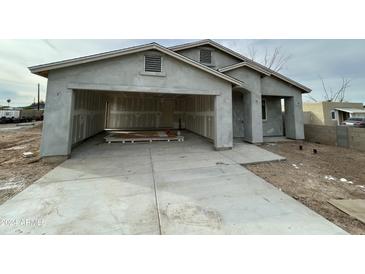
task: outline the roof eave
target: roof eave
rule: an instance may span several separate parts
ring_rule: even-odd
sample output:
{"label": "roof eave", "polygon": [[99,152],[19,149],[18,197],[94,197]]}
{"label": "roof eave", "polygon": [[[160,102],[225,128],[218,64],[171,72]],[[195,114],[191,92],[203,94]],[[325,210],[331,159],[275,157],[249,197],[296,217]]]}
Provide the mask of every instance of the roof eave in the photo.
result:
{"label": "roof eave", "polygon": [[259,68],[255,67],[251,64],[248,63],[244,61],[245,62],[243,62],[236,64],[225,67],[219,69],[219,71],[223,73],[229,71],[233,70],[246,66],[256,70],[257,71],[262,74],[267,75],[265,76],[270,76],[271,74],[266,71]]}
{"label": "roof eave", "polygon": [[178,51],[191,48],[209,44],[210,45],[219,49],[235,57],[253,65],[256,68],[265,71],[271,75],[272,75],[284,81],[289,83],[294,86],[298,87],[299,89],[303,90],[303,93],[309,93],[312,91],[310,88],[306,87],[295,81],[284,76],[279,73],[272,70],[246,57],[230,49],[225,47],[214,41],[209,39],[204,39],[206,40],[202,40],[195,42],[188,43],[171,47],[169,49],[176,51]]}
{"label": "roof eave", "polygon": [[199,63],[175,52],[156,43],[152,43],[144,45],[133,47],[126,49],[109,52],[82,57],[67,60],[34,66],[27,68],[33,73],[45,77],[47,77],[50,70],[58,69],[76,65],[79,65],[111,58],[139,52],[149,50],[157,50],[191,65],[216,76],[231,83],[240,86],[246,85],[243,82],[210,68]]}
{"label": "roof eave", "polygon": [[151,49],[158,44],[154,43],[150,43],[145,45],[127,48],[125,49],[107,52],[81,57],[60,61],[44,64],[28,67],[31,72],[38,75],[43,76],[42,73],[47,72],[47,75],[49,70],[57,69],[65,67],[87,63],[95,61],[98,61],[119,56],[123,56],[123,55],[146,50]]}

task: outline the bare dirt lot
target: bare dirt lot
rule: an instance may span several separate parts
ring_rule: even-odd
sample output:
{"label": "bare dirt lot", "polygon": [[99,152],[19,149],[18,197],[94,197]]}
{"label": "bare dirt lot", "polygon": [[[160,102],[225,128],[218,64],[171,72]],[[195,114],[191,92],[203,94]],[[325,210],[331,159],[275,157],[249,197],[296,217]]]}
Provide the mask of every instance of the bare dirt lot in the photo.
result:
{"label": "bare dirt lot", "polygon": [[[1,204],[21,191],[48,172],[58,164],[45,163],[39,159],[39,150],[42,124],[38,123],[35,127],[17,127],[13,124],[1,124],[0,127],[0,204]],[[28,158],[23,158],[23,152],[33,152],[35,156]]]}
{"label": "bare dirt lot", "polygon": [[[271,183],[275,186],[342,228],[352,234],[365,234],[365,224],[355,219],[328,203],[328,199],[365,199],[365,153],[343,148],[299,141],[291,141],[293,142],[271,143],[263,144],[261,147],[275,153],[287,158],[287,161],[249,165],[246,167],[259,176]],[[314,154],[312,149],[317,149],[318,153]],[[301,144],[304,150],[298,149]]]}

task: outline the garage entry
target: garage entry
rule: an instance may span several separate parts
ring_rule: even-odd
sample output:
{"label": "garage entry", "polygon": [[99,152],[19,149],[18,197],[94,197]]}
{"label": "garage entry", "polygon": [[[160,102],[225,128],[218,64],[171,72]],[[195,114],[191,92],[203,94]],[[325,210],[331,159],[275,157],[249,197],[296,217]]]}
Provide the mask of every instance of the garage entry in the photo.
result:
{"label": "garage entry", "polygon": [[74,146],[82,141],[107,129],[120,130],[150,130],[173,129],[186,129],[214,141],[214,104],[215,96],[209,95],[195,95],[159,93],[95,91],[93,90],[73,90],[72,132],[72,145]]}
{"label": "garage entry", "polygon": [[69,157],[74,146],[80,142],[108,128],[119,129],[150,129],[179,128],[186,129],[214,141],[214,148],[218,150],[231,149],[233,145],[232,122],[232,88],[242,84],[242,82],[156,44],[152,43],[146,45],[74,59],[34,67],[32,71],[48,78],[46,105],[41,150],[42,157]]}

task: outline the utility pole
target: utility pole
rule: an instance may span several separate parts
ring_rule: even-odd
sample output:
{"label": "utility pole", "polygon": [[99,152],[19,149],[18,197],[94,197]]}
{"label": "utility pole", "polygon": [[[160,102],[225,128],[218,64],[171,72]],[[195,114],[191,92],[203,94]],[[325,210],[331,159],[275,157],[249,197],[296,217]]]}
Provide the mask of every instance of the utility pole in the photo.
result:
{"label": "utility pole", "polygon": [[38,82],[38,101],[37,108],[39,112],[40,109],[40,85]]}

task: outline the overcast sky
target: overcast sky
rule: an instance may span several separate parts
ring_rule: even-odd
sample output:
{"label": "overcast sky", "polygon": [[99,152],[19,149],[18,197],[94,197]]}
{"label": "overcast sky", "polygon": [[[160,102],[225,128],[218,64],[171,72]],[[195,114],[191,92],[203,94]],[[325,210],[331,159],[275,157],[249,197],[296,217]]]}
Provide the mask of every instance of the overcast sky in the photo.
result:
{"label": "overcast sky", "polygon": [[[254,46],[258,52],[258,60],[262,58],[266,48],[272,50],[276,47],[281,47],[282,51],[292,56],[281,73],[290,78],[312,89],[311,95],[318,100],[322,100],[322,86],[319,76],[323,78],[328,88],[338,89],[344,77],[351,80],[351,84],[346,93],[345,99],[348,101],[361,102],[365,103],[365,40],[218,40],[214,40],[248,57],[248,46]],[[151,40],[0,40],[0,105],[6,105],[6,99],[11,98],[11,106],[20,106],[29,105],[37,97],[37,83],[41,83],[41,99],[45,98],[47,79],[30,73],[27,67],[40,64],[76,57],[152,42]],[[194,40],[152,40],[165,46],[172,46]],[[303,96],[303,101],[309,101],[308,97]]]}

